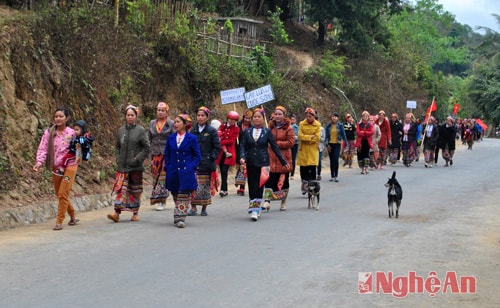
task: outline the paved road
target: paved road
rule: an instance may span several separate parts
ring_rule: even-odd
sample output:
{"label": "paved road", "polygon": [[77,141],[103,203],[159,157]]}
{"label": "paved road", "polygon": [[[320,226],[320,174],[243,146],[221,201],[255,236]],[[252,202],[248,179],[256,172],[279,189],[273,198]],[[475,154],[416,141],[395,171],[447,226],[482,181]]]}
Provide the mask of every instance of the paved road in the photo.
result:
{"label": "paved road", "polygon": [[[307,200],[299,193],[299,180],[292,181],[292,191],[286,212],[280,212],[278,203],[272,203],[272,211],[263,214],[259,222],[251,222],[246,212],[246,197],[232,195],[223,199],[216,197],[207,217],[188,217],[186,229],[177,229],[173,224],[172,209],[158,213],[148,206],[142,208],[140,222],[129,222],[125,212],[122,222],[115,224],[106,219],[107,209],[81,214],[81,224],[58,232],[51,231],[52,222],[0,232],[0,307],[297,307],[500,307],[500,297],[498,293],[500,249],[499,204],[500,140],[488,139],[476,145],[472,152],[459,146],[453,167],[424,168],[422,161],[409,168],[397,166],[360,175],[358,168],[340,170],[340,184],[322,180],[322,201],[320,211],[307,210]],[[432,297],[427,288],[420,294],[411,293],[401,299],[376,289],[391,272],[402,282],[413,270],[426,283],[436,281],[427,279],[430,272],[435,272],[443,287],[449,272],[456,272],[457,277],[474,276],[478,285],[475,294],[453,294],[452,281],[444,294],[442,289]],[[404,190],[404,198],[399,219],[387,218],[386,191],[383,185],[394,169]],[[360,272],[382,273],[372,284],[374,294],[358,294],[358,276]],[[400,294],[397,282],[389,290],[386,284],[383,290]]]}

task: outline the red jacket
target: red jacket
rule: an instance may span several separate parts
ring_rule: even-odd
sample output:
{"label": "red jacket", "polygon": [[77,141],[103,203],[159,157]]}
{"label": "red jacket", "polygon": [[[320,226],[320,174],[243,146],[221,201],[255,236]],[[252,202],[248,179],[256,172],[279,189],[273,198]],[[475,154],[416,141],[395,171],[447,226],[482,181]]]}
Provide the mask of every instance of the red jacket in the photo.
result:
{"label": "red jacket", "polygon": [[359,122],[356,129],[357,134],[356,147],[359,148],[361,147],[361,140],[363,139],[367,139],[370,149],[374,148],[373,147],[373,141],[372,137],[374,133],[374,126],[369,123]]}
{"label": "red jacket", "polygon": [[225,157],[224,161],[224,165],[233,166],[236,164],[236,145],[237,139],[239,135],[240,130],[238,126],[228,126],[227,124],[222,124],[219,129],[219,133],[221,148],[221,150],[216,160],[216,164],[219,165],[223,154],[224,155],[225,150],[233,155],[229,157]]}
{"label": "red jacket", "polygon": [[392,140],[390,124],[388,120],[385,117],[383,121],[380,125],[378,120],[375,121],[375,124],[379,126],[381,133],[381,137],[379,142],[378,143],[379,148],[382,148],[387,149],[388,147],[388,143],[391,139]]}

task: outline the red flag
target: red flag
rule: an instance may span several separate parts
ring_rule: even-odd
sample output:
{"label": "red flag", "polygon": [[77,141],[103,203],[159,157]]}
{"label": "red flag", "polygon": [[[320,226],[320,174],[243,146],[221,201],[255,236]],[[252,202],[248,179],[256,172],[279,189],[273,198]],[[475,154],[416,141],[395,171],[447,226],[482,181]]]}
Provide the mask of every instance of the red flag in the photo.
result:
{"label": "red flag", "polygon": [[459,112],[460,108],[460,106],[457,102],[456,104],[454,104],[453,112],[455,115]]}
{"label": "red flag", "polygon": [[425,118],[424,123],[427,123],[430,116],[432,112],[436,111],[437,109],[437,104],[435,99],[434,98],[430,106],[428,107]]}

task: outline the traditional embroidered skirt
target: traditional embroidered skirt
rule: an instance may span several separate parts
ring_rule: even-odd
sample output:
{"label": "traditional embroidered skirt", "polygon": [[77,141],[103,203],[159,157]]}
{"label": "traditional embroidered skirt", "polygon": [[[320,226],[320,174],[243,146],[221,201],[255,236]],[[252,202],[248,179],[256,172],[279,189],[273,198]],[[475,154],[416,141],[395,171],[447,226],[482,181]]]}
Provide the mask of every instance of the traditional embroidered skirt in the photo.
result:
{"label": "traditional embroidered skirt", "polygon": [[410,164],[415,158],[414,142],[403,142],[402,145],[402,147],[403,161],[405,165]]}
{"label": "traditional embroidered skirt", "polygon": [[116,195],[114,203],[114,208],[117,213],[119,213],[122,211],[128,211],[137,212],[140,207],[141,196],[143,191],[143,171],[133,171],[128,173],[123,173],[117,172],[116,174],[115,183],[113,187],[113,191]]}
{"label": "traditional embroidered skirt", "polygon": [[207,172],[198,172],[196,175],[198,186],[197,190],[193,192],[192,196],[191,205],[196,206],[194,205],[206,206],[212,204],[212,193],[211,189],[212,173],[211,171]]}
{"label": "traditional embroidered skirt", "polygon": [[191,192],[182,192],[184,193],[172,194],[175,205],[174,212],[174,223],[176,223],[180,221],[185,221],[185,217],[187,216],[190,209],[191,196]]}
{"label": "traditional embroidered skirt", "polygon": [[390,149],[389,147],[389,159],[388,157],[389,162],[394,164],[395,163],[398,161],[398,157],[400,149],[395,147],[391,147]]}
{"label": "traditional embroidered skirt", "polygon": [[449,160],[453,159],[454,151],[455,150],[452,150],[450,151],[448,146],[446,146],[442,151],[442,155],[443,159],[448,162]]}
{"label": "traditional embroidered skirt", "polygon": [[151,168],[151,173],[153,177],[153,181],[152,190],[150,198],[150,204],[153,205],[159,203],[165,204],[168,197],[169,193],[165,186],[166,176],[164,169],[164,155],[156,155],[152,157]]}
{"label": "traditional embroidered skirt", "polygon": [[370,149],[368,141],[366,139],[362,139],[361,142],[361,146],[358,152],[357,158],[359,167],[363,169],[364,168],[369,166],[370,154]]}
{"label": "traditional embroidered skirt", "polygon": [[348,141],[347,145],[346,143],[342,152],[342,157],[345,162],[345,164],[351,165],[354,154],[356,154],[356,150],[355,141],[353,140],[348,140]]}
{"label": "traditional embroidered skirt", "polygon": [[264,200],[286,200],[288,194],[289,188],[289,173],[270,173],[270,176],[268,180],[265,185],[264,192]]}

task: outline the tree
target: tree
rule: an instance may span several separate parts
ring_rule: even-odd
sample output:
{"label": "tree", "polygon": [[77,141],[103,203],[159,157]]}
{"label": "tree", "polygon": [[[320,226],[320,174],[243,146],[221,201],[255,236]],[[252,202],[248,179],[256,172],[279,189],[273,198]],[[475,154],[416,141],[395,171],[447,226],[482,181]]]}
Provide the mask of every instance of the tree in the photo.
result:
{"label": "tree", "polygon": [[321,45],[324,41],[326,32],[325,29],[327,22],[335,20],[338,24],[339,28],[339,40],[351,46],[351,53],[359,54],[372,49],[373,44],[378,44],[387,45],[389,36],[385,26],[385,19],[399,8],[400,0],[384,1],[372,0],[339,1],[331,0],[305,0],[310,7],[308,11],[308,15],[313,21],[318,22],[318,43]]}
{"label": "tree", "polygon": [[[481,43],[477,46],[476,50],[479,52],[480,56],[479,60],[491,61],[495,64],[500,64],[500,33],[497,32],[487,27],[478,27],[479,30],[484,30],[486,33]],[[496,19],[500,28],[500,15],[492,14]]]}
{"label": "tree", "polygon": [[494,65],[482,64],[475,69],[473,75],[470,76],[469,85],[470,99],[482,113],[482,117],[486,120],[491,121],[496,128],[500,122],[500,64]]}

